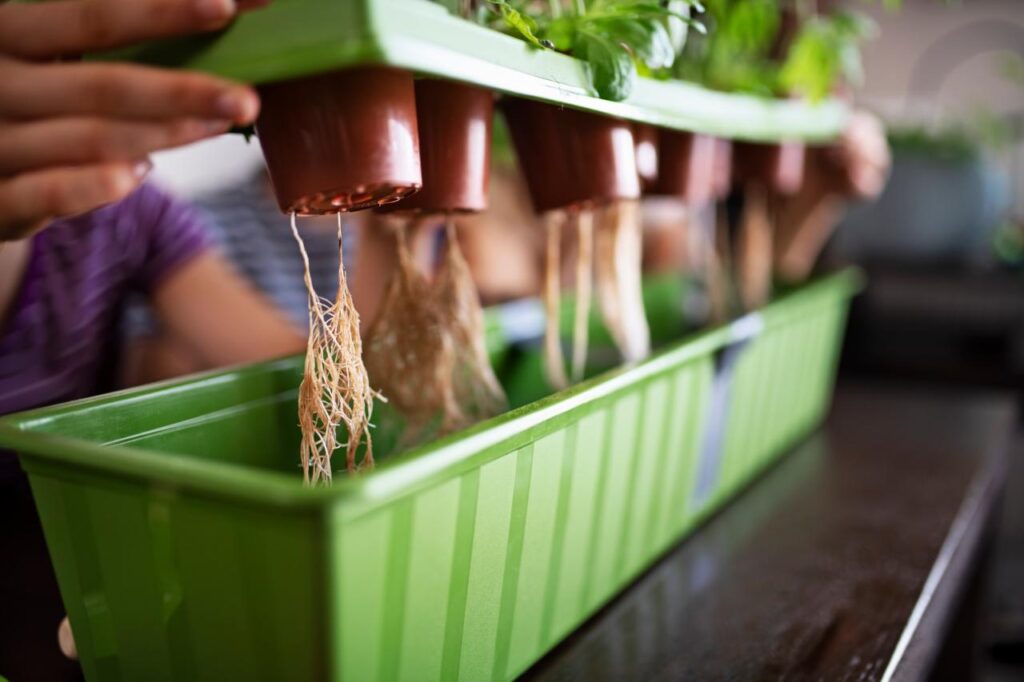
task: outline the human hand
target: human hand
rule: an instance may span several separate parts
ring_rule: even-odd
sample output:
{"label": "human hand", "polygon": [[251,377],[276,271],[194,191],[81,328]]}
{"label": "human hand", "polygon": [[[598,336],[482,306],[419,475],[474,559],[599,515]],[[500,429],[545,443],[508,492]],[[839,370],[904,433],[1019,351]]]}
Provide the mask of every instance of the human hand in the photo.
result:
{"label": "human hand", "polygon": [[891,164],[891,156],[883,124],[875,115],[863,110],[856,110],[852,114],[848,123],[837,144],[823,150],[821,171],[828,189],[833,193],[860,199],[869,199],[877,197],[885,187]]}
{"label": "human hand", "polygon": [[879,119],[866,111],[859,110],[854,112],[838,141],[830,147],[816,148],[808,158],[808,171],[801,191],[780,207],[774,253],[776,274],[787,281],[800,281],[807,277],[841,216],[844,200],[848,198],[873,199],[884,190],[891,164],[891,156],[883,125]]}
{"label": "human hand", "polygon": [[74,215],[122,198],[138,186],[149,169],[148,153],[224,133],[232,124],[245,125],[255,120],[260,104],[253,88],[207,75],[123,63],[61,61],[84,53],[112,49],[154,39],[219,29],[227,25],[239,11],[266,4],[267,0],[52,0],[40,3],[0,3],[0,241],[18,239],[37,231],[54,218]]}

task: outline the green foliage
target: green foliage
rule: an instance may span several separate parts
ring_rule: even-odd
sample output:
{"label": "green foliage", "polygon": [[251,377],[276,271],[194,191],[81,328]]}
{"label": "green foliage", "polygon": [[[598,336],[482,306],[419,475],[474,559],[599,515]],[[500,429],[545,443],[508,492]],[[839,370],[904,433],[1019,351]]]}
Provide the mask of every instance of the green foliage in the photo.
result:
{"label": "green foliage", "polygon": [[893,151],[956,163],[970,161],[977,157],[980,147],[965,130],[958,128],[939,131],[931,131],[921,128],[907,128],[891,127],[886,134]]}
{"label": "green foliage", "polygon": [[498,8],[498,12],[501,18],[508,27],[516,32],[524,39],[536,47],[540,48],[549,47],[539,40],[536,35],[538,28],[536,20],[526,13],[515,7],[506,0],[487,0],[490,4]]}
{"label": "green foliage", "polygon": [[648,74],[669,69],[674,62],[687,27],[703,32],[703,24],[689,17],[689,8],[701,8],[698,0],[677,0],[663,4],[657,0],[595,0],[588,5],[579,4],[586,10],[557,16],[529,13],[524,6],[514,7],[509,0],[487,0],[497,8],[505,27],[537,47],[554,49],[573,55],[586,63],[593,87],[599,96],[616,102],[628,98],[636,79],[638,67]]}
{"label": "green foliage", "polygon": [[[699,82],[715,89],[769,96],[786,96],[794,94],[817,100],[827,96],[841,79],[858,85],[864,77],[858,44],[875,34],[876,26],[867,16],[853,11],[839,11],[827,16],[804,16],[805,4],[798,0],[707,0],[708,37],[702,40],[689,40],[682,58],[677,63],[676,76]],[[782,49],[785,42],[783,17],[788,13],[799,21],[799,27],[786,50]],[[886,5],[896,7],[900,0],[887,0]]]}
{"label": "green foliage", "polygon": [[[498,27],[522,37],[535,47],[552,49],[573,55],[586,63],[596,94],[612,101],[627,98],[638,75],[661,78],[676,77],[701,83],[715,89],[772,97],[799,95],[814,101],[826,97],[842,79],[857,86],[864,76],[858,44],[876,34],[876,26],[867,16],[851,11],[839,11],[827,16],[809,16],[807,0],[705,0],[703,6],[699,0],[574,0],[576,11],[562,13],[562,0],[552,0],[550,13],[537,11],[537,0],[486,0]],[[795,36],[783,35],[785,14],[800,21]],[[888,9],[898,8],[902,0],[882,0]],[[700,22],[691,17],[691,12],[703,13]],[[689,28],[704,36],[687,36]]]}
{"label": "green foliage", "polygon": [[863,82],[863,70],[859,45],[862,40],[873,37],[877,34],[877,27],[871,19],[861,14],[841,11],[827,17],[816,17],[803,24],[779,71],[779,83],[786,92],[804,96],[813,101],[820,100],[828,95],[841,78],[855,87]]}
{"label": "green foliage", "polygon": [[584,28],[576,31],[573,53],[587,63],[590,72],[592,84],[600,96],[615,101],[625,99],[631,91],[636,77],[636,71],[629,51],[611,37],[600,31],[594,31]]}
{"label": "green foliage", "polygon": [[781,12],[778,0],[708,0],[706,18],[709,29],[707,37],[688,40],[683,57],[679,60],[676,75],[682,78],[699,82],[716,89],[751,93],[768,96],[774,95],[778,89],[776,69],[770,58],[770,52],[777,38],[781,23]]}
{"label": "green foliage", "polygon": [[1024,225],[1013,221],[1008,221],[994,233],[992,243],[993,249],[999,261],[1008,266],[1015,267],[1019,269],[1024,268]]}
{"label": "green foliage", "polygon": [[983,154],[1004,154],[1011,146],[1014,138],[1010,123],[1005,118],[983,108],[977,108],[974,112],[955,121],[949,121],[937,126],[890,126],[887,134],[891,146],[895,150],[950,162],[962,162],[971,161]]}

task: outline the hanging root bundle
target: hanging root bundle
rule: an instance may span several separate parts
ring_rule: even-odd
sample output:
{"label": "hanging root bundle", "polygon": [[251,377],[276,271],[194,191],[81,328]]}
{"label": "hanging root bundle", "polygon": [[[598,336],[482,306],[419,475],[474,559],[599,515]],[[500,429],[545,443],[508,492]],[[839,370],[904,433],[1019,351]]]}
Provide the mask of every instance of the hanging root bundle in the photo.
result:
{"label": "hanging root bundle", "polygon": [[438,434],[449,433],[499,413],[507,407],[505,396],[491,366],[485,343],[483,314],[469,267],[460,248],[454,223],[449,221],[446,226],[447,242],[444,261],[438,277],[433,283],[414,263],[409,244],[409,225],[403,222],[393,226],[398,269],[387,292],[378,317],[369,333],[366,360],[371,376],[406,422],[404,441],[409,445],[432,433],[434,424]]}
{"label": "hanging root bundle", "polygon": [[643,303],[641,271],[642,259],[642,229],[639,203],[635,201],[617,201],[604,208],[598,216],[595,242],[596,246],[595,275],[599,308],[605,325],[626,362],[639,361],[650,354],[650,332]]}
{"label": "hanging root bundle", "polygon": [[[302,435],[300,454],[306,485],[329,484],[332,479],[331,457],[336,449],[346,447],[346,466],[349,472],[373,466],[372,440],[369,428],[375,394],[370,385],[366,368],[363,363],[358,314],[353,304],[344,272],[341,215],[338,216],[338,290],[334,302],[317,296],[311,280],[309,258],[292,213],[291,228],[302,257],[310,314],[310,327],[304,371],[298,398],[298,415]],[[339,425],[345,426],[345,440],[341,443],[338,438]],[[357,451],[364,442],[365,450],[361,461],[357,463]]]}
{"label": "hanging root bundle", "polygon": [[721,324],[728,320],[730,307],[729,264],[729,244],[728,223],[725,211],[720,211],[715,204],[711,203],[699,210],[689,210],[685,227],[693,255],[691,265],[696,273],[707,297],[707,317],[704,323]]}
{"label": "hanging root bundle", "polygon": [[454,379],[454,389],[457,402],[470,423],[496,415],[507,409],[507,399],[491,364],[485,341],[484,315],[470,269],[461,249],[455,222],[449,219],[445,224],[446,238],[445,259],[436,289],[445,327],[451,335],[456,359]]}
{"label": "hanging root bundle", "polygon": [[441,431],[449,431],[465,421],[457,399],[453,382],[456,354],[453,339],[447,331],[443,315],[426,276],[416,268],[409,246],[409,226],[404,222],[394,222],[392,226],[397,258],[397,271],[391,281],[377,317],[368,334],[366,363],[375,384],[379,387],[406,422],[405,440],[408,444],[422,437],[426,428],[441,416]]}
{"label": "hanging root bundle", "polygon": [[592,298],[592,286],[594,253],[594,215],[591,210],[583,209],[575,214],[577,229],[577,257],[575,282],[576,290],[576,305],[574,313],[572,367],[572,381],[577,382],[583,378],[586,361],[589,338],[589,320]]}
{"label": "hanging root bundle", "polygon": [[772,262],[772,222],[770,206],[766,191],[762,187],[750,186],[745,193],[745,201],[737,251],[739,287],[743,304],[746,310],[752,310],[764,306],[771,292]]}
{"label": "hanging root bundle", "polygon": [[716,210],[710,236],[708,269],[709,291],[712,307],[712,322],[725,323],[737,308],[738,286],[735,279],[735,269],[736,258],[733,253],[732,236],[727,212]]}
{"label": "hanging root bundle", "polygon": [[548,383],[554,390],[562,390],[569,385],[561,343],[560,323],[561,315],[561,252],[562,224],[565,218],[563,212],[551,211],[544,215],[544,225],[546,240],[543,296],[545,311],[544,357],[545,372]]}

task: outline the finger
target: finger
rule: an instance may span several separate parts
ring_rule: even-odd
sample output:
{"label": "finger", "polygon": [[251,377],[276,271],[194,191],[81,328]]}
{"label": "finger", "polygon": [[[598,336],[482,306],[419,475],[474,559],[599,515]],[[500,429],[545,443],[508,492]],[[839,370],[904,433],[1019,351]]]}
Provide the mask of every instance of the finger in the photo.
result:
{"label": "finger", "polygon": [[881,194],[885,186],[887,178],[886,170],[876,167],[864,166],[851,173],[851,185],[852,193],[857,197],[863,199],[870,199],[876,197]]}
{"label": "finger", "polygon": [[150,167],[148,162],[127,162],[76,167],[55,168],[18,175],[0,182],[0,239],[9,240],[23,238],[42,228],[52,219],[76,215],[124,198],[141,183]]}
{"label": "finger", "polygon": [[169,120],[178,118],[223,119],[241,125],[252,123],[259,111],[259,98],[251,88],[203,74],[171,71],[144,66],[108,63],[80,63],[32,64],[0,59],[0,119],[35,118],[65,116],[111,116],[123,119]]}
{"label": "finger", "polygon": [[214,30],[225,26],[237,12],[235,0],[53,0],[39,3],[0,3],[0,44],[4,53],[31,59],[44,59],[109,49],[164,37]]}
{"label": "finger", "polygon": [[18,124],[11,124],[0,127],[0,175],[12,175],[16,173],[50,167],[104,163],[142,158],[154,151],[183,145],[226,132],[229,126],[228,122],[186,119],[165,123],[143,123],[94,118],[65,118]]}

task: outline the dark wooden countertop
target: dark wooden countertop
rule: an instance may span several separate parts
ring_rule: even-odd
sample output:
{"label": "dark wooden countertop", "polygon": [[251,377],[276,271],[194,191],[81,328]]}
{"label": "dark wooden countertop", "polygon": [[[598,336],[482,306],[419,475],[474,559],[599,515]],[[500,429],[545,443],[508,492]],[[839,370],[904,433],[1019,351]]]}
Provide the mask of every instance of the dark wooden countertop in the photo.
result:
{"label": "dark wooden countertop", "polygon": [[825,428],[794,451],[527,673],[527,680],[713,680],[812,679],[839,680],[920,679],[930,668],[953,606],[999,498],[1015,416],[1013,398],[998,394],[957,394],[842,385]]}

